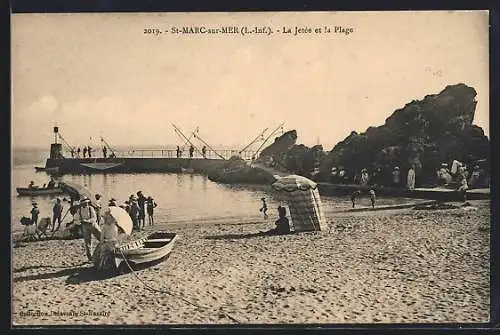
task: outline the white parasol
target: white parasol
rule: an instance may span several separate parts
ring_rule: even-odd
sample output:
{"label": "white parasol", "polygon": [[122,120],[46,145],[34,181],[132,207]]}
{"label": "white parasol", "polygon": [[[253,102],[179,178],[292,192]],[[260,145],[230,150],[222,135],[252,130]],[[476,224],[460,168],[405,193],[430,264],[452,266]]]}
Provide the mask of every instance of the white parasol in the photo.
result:
{"label": "white parasol", "polygon": [[129,214],[123,209],[119,207],[112,206],[108,208],[109,212],[109,215],[115,219],[116,223],[125,233],[125,234],[130,235],[132,231],[133,225],[132,221]]}

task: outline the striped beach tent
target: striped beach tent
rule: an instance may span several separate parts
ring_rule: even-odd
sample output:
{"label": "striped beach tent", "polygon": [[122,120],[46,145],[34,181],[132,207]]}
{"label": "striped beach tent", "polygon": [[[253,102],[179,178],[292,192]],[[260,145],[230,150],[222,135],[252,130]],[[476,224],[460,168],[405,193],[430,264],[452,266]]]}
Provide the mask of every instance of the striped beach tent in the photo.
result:
{"label": "striped beach tent", "polygon": [[272,184],[272,188],[279,193],[284,201],[288,203],[289,210],[293,225],[295,231],[314,231],[327,230],[327,224],[324,215],[321,201],[318,189],[316,183],[309,179],[298,175],[290,175],[285,177],[277,178],[277,181]]}

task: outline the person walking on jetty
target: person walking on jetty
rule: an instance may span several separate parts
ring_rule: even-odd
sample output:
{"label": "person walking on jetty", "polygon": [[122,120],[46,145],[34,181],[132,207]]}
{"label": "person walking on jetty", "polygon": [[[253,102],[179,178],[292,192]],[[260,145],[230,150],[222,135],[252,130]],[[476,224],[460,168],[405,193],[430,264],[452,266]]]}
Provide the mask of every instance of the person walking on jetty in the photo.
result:
{"label": "person walking on jetty", "polygon": [[86,158],[87,152],[87,148],[88,147],[84,146],[83,151],[83,158]]}
{"label": "person walking on jetty", "polygon": [[154,208],[158,207],[157,206],[156,202],[154,200],[151,196],[148,196],[146,203],[148,218],[149,225],[154,225]]}
{"label": "person walking on jetty", "polygon": [[[52,230],[52,232],[58,231],[60,227],[61,223],[62,217],[63,206],[60,198],[58,197],[55,202],[53,208]],[[58,224],[57,228],[55,228],[55,224],[57,220]]]}
{"label": "person walking on jetty", "polygon": [[74,221],[78,224],[79,223],[81,225],[84,242],[84,246],[86,255],[89,261],[91,262],[93,261],[92,254],[92,235],[94,235],[99,241],[100,237],[100,232],[99,228],[96,223],[96,219],[97,220],[95,211],[93,207],[89,205],[91,200],[85,197],[80,200],[80,206],[77,211],[74,217]]}
{"label": "person walking on jetty", "polygon": [[370,189],[369,194],[372,208],[376,207],[375,206],[376,198],[376,194],[374,190],[372,189]]}
{"label": "person walking on jetty", "polygon": [[81,150],[79,146],[77,149],[77,158],[81,158],[80,157]]}
{"label": "person walking on jetty", "polygon": [[145,224],[145,206],[147,198],[143,195],[142,191],[138,191],[137,194],[137,201],[139,209],[138,212],[138,223],[140,227],[144,228]]}
{"label": "person walking on jetty", "polygon": [[194,152],[194,148],[192,144],[189,149],[189,154],[190,158],[193,158]]}
{"label": "person walking on jetty", "polygon": [[413,164],[408,171],[407,180],[407,188],[410,190],[414,190],[415,186],[415,167]]}
{"label": "person walking on jetty", "polygon": [[182,151],[179,146],[177,146],[176,151],[176,156],[177,158],[181,158],[182,154]]}
{"label": "person walking on jetty", "polygon": [[36,228],[38,224],[38,220],[40,212],[38,208],[38,206],[36,202],[33,202],[32,204],[32,208],[30,214],[31,212],[31,222],[33,226],[34,224]]}
{"label": "person walking on jetty", "polygon": [[89,158],[93,157],[91,156],[92,150],[92,149],[89,145],[87,149]]}
{"label": "person walking on jetty", "polygon": [[360,190],[356,190],[356,191],[352,193],[350,198],[352,203],[352,208],[355,208],[355,204],[357,197],[359,197],[361,195],[361,191]]}
{"label": "person walking on jetty", "polygon": [[261,198],[262,203],[262,207],[260,208],[260,212],[262,212],[264,216],[264,219],[267,219],[268,217],[267,211],[268,209],[265,198],[263,198],[265,197]]}
{"label": "person walking on jetty", "polygon": [[395,166],[392,173],[392,183],[394,187],[396,187],[400,186],[401,182],[401,174],[398,166]]}
{"label": "person walking on jetty", "polygon": [[203,146],[202,149],[202,154],[203,158],[206,158],[206,146]]}
{"label": "person walking on jetty", "polygon": [[103,157],[106,158],[107,158],[107,150],[106,146],[103,146],[102,150],[103,154]]}

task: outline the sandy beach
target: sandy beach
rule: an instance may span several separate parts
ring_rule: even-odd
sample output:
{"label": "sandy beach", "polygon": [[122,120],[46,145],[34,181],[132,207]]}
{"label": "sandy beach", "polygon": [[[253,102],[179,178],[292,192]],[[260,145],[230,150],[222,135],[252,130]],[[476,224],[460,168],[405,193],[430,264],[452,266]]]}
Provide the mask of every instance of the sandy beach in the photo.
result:
{"label": "sandy beach", "polygon": [[[254,236],[257,232],[273,228],[275,218],[271,215],[268,222],[202,222],[189,225],[164,225],[168,230],[178,233],[180,237],[169,259],[146,269],[102,280],[95,277],[90,266],[85,260],[82,240],[51,240],[20,244],[13,248],[12,320],[15,325],[189,324],[362,323],[468,323],[489,321],[490,269],[490,201],[470,201],[476,209],[418,210],[409,209],[371,212],[329,214],[330,231],[305,233],[282,236]],[[143,282],[159,290],[166,290],[173,295],[148,290]]]}

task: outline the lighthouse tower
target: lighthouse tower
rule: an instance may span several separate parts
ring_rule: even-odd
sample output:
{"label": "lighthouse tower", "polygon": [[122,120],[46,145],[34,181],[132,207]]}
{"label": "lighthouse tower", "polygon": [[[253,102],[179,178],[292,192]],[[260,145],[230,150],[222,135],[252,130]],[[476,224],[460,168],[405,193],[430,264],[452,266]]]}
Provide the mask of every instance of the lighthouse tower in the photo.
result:
{"label": "lighthouse tower", "polygon": [[53,127],[54,139],[54,143],[51,144],[50,155],[50,159],[63,159],[64,157],[62,154],[62,144],[58,142],[59,132],[59,128],[56,126]]}

